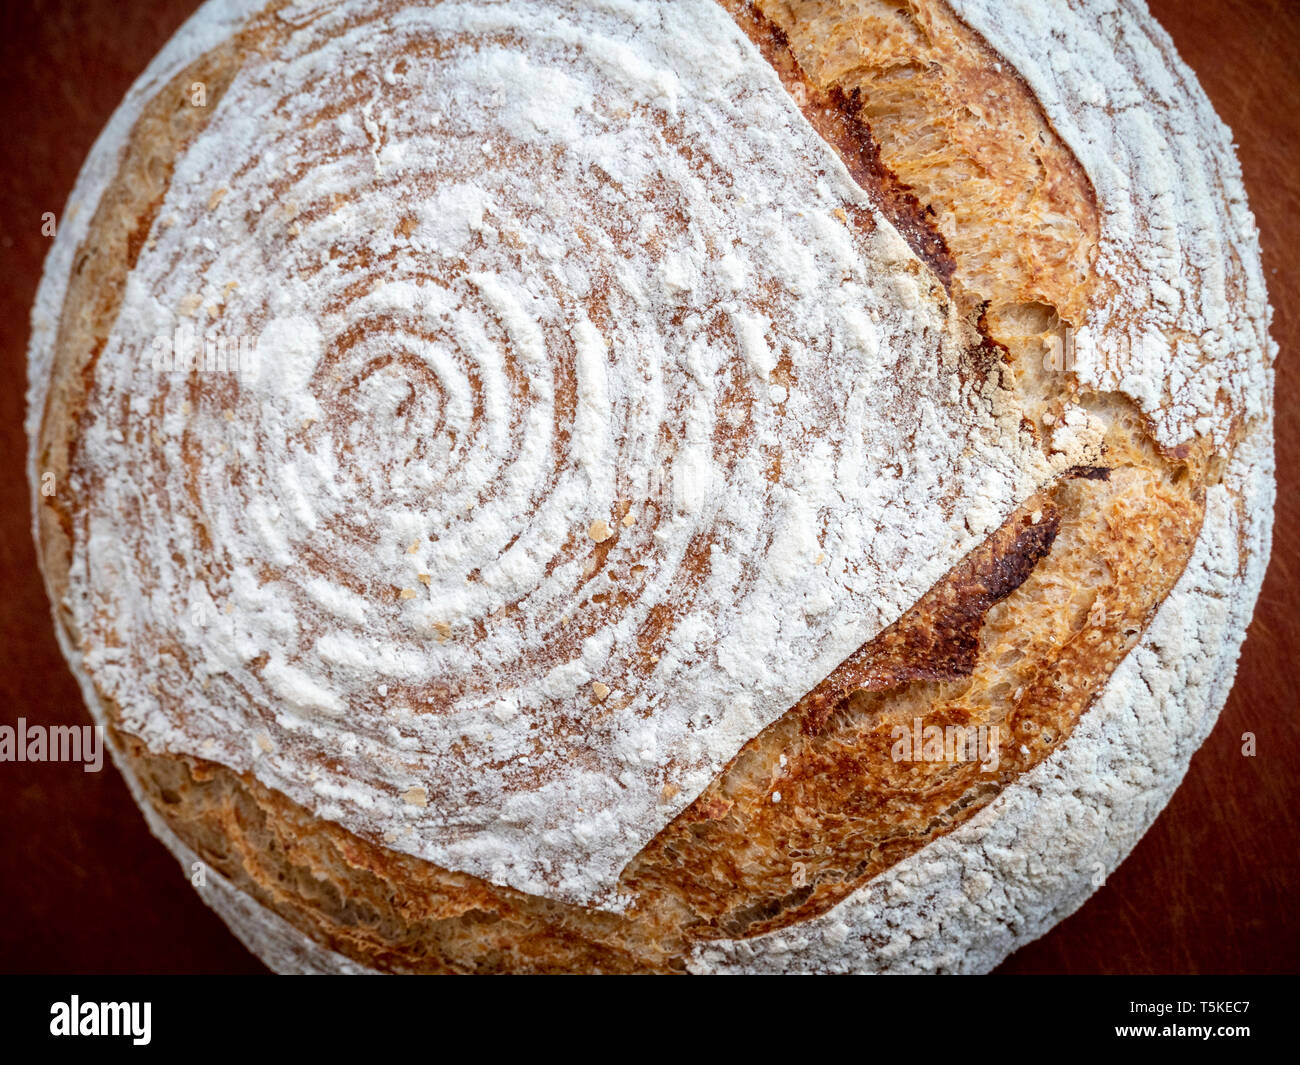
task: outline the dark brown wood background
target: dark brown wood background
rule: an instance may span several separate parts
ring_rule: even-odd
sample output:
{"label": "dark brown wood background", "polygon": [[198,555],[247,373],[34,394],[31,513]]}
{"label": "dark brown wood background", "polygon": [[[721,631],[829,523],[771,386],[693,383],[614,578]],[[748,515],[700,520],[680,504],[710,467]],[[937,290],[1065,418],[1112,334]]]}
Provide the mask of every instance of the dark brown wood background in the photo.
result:
{"label": "dark brown wood background", "polygon": [[[1272,562],[1226,710],[1171,803],[1128,860],[1078,913],[1003,964],[1004,973],[1293,972],[1300,970],[1300,921],[1296,907],[1300,745],[1295,667],[1300,641],[1296,611],[1300,432],[1297,428],[1300,310],[1293,293],[1300,266],[1300,183],[1296,176],[1300,103],[1300,3],[1283,0],[1156,0],[1151,4],[1237,137],[1253,209],[1259,218],[1280,354],[1277,382],[1279,496]],[[42,212],[61,211],[89,146],[135,77],[196,5],[195,0],[4,0],[0,14],[0,127],[7,171],[0,196],[0,373],[0,515],[0,722],[63,724],[85,721],[80,695],[58,652],[31,541],[23,423],[28,316],[48,242],[40,233]],[[0,972],[258,972],[263,970],[205,907],[172,857],[151,837],[115,771],[85,774],[74,767],[0,763]],[[1248,730],[1258,735],[1258,757],[1241,757],[1241,735]]]}

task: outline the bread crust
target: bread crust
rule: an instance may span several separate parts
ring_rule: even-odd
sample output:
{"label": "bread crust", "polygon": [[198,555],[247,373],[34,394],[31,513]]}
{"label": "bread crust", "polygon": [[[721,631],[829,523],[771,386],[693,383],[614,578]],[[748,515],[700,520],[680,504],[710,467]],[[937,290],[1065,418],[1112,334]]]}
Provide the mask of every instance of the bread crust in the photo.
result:
{"label": "bread crust", "polygon": [[[1143,635],[1179,579],[1201,534],[1208,490],[1219,488],[1228,464],[1221,451],[1194,441],[1182,452],[1160,444],[1132,400],[1040,374],[1033,355],[1086,316],[1099,230],[1096,195],[1023,81],[942,4],[907,4],[907,42],[873,31],[899,4],[727,3],[723,4],[771,63],[810,119],[962,308],[991,372],[1012,382],[1035,431],[1047,439],[1071,407],[1086,409],[1104,429],[1096,467],[1070,470],[1025,504],[901,618],[743,748],[709,786],[632,861],[622,879],[633,902],[622,914],[559,902],[451,871],[352,834],[246,775],[202,759],[156,751],[120,727],[118,707],[100,697],[118,759],[170,833],[218,874],[317,943],[366,967],[389,971],[685,971],[711,941],[752,939],[824,916],[882,873],[964,824],[1061,747]],[[246,49],[268,48],[280,25],[268,14],[183,67],[146,102],[82,241],[63,305],[32,461],[64,483],[77,460],[77,418],[128,274],[151,228],[175,157],[217,106]],[[934,723],[1003,727],[1015,738],[991,780],[976,764],[898,763],[888,755],[892,728],[919,715]],[[39,551],[65,647],[82,643],[65,602],[76,533],[75,502],[58,498],[37,508]],[[907,100],[898,124],[885,122],[874,80],[891,49],[944,71],[939,78],[891,79],[888,101]],[[991,171],[1014,175],[1006,192],[991,191],[968,176],[971,157],[1029,139],[1042,172],[1029,183],[1024,160],[1001,156]],[[951,158],[920,160],[882,131],[940,118]],[[208,112],[177,105],[185,89],[199,79],[209,86]],[[963,213],[982,195],[988,217],[1015,223],[969,228]],[[963,123],[972,101],[998,101],[998,115]],[[843,63],[846,40],[863,50],[861,64]]]}

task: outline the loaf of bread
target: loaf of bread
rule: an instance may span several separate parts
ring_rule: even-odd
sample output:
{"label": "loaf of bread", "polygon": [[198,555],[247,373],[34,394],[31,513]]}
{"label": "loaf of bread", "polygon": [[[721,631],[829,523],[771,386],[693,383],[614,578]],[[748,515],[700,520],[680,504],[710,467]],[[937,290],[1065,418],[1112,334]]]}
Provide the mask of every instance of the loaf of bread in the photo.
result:
{"label": "loaf of bread", "polygon": [[37,544],[63,649],[149,823],[246,946],[277,971],[495,972],[982,971],[1077,908],[1127,854],[1170,796],[1225,700],[1267,558],[1272,508],[1272,341],[1258,243],[1228,131],[1139,0],[209,0],[142,75],[93,149],[64,214],[33,313],[28,429]]}

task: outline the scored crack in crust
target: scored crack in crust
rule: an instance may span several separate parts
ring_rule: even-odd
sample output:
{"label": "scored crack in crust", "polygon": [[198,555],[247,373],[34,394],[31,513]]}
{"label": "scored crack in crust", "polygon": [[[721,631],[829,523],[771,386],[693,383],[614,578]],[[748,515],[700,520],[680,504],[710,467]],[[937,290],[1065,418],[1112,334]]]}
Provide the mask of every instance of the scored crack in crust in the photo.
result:
{"label": "scored crack in crust", "polygon": [[[621,872],[626,908],[612,913],[525,892],[405,854],[318,817],[251,774],[191,755],[159,752],[123,727],[121,708],[100,693],[116,749],[140,793],[191,853],[319,944],[370,967],[396,971],[681,971],[700,942],[761,936],[824,914],[878,874],[964,822],[1063,744],[1183,573],[1202,526],[1208,487],[1219,484],[1230,451],[1197,437],[1176,448],[1158,443],[1147,416],[1123,393],[1098,391],[1044,360],[1066,350],[1097,294],[1098,205],[1086,177],[1019,76],[941,3],[726,3],[722,5],[771,64],[810,122],[948,291],[968,337],[962,384],[992,381],[1012,393],[1024,427],[1056,472],[900,616],[743,747]],[[253,23],[173,77],[146,105],[72,272],[35,466],[64,482],[77,463],[76,420],[128,276],[155,222],[177,153],[202,130],[249,49],[269,49],[283,25],[268,17]],[[993,773],[976,762],[895,761],[889,753],[895,728],[921,718],[929,725],[997,726],[1005,737]],[[57,497],[39,509],[41,556],[63,634],[74,648],[82,642],[65,596],[76,534],[75,504]],[[177,103],[195,80],[209,87],[206,112]],[[873,228],[864,212],[852,224]]]}

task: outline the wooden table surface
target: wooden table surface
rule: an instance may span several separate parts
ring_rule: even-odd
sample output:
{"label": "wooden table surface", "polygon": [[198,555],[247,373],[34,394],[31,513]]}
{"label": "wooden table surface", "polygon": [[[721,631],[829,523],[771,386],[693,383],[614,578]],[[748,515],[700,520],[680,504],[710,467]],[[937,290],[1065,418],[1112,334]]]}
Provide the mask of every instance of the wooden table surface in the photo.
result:
{"label": "wooden table surface", "polygon": [[[1300,520],[1300,395],[1300,309],[1293,296],[1300,263],[1300,184],[1295,173],[1300,102],[1300,4],[1284,0],[1155,0],[1151,5],[1236,136],[1251,201],[1260,225],[1280,356],[1277,379],[1278,504],[1272,561],[1227,707],[1171,803],[1125,863],[1079,912],[1004,963],[1000,973],[1294,972],[1300,969],[1300,918],[1295,903],[1300,795],[1300,736],[1295,668],[1300,648],[1296,527]],[[85,153],[131,82],[195,6],[195,0],[6,0],[0,13],[0,113],[9,175],[0,191],[0,367],[10,386],[0,391],[0,720],[62,725],[86,720],[79,693],[58,651],[31,541],[23,427],[28,316],[48,242],[40,233],[43,212],[61,212]],[[199,899],[174,859],[151,837],[116,772],[83,773],[65,766],[0,763],[0,972],[263,972]],[[1249,730],[1258,736],[1258,756],[1243,758],[1240,737]]]}

